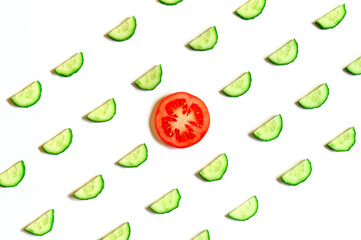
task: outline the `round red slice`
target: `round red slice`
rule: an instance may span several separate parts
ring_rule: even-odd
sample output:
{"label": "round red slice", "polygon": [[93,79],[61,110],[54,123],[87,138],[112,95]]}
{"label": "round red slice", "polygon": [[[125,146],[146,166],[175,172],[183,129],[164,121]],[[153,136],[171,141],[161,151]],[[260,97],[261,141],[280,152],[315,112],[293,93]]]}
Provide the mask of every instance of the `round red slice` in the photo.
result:
{"label": "round red slice", "polygon": [[160,103],[155,114],[155,118],[154,121],[156,130],[160,138],[166,143],[174,147],[181,148],[189,147],[199,142],[205,135],[209,129],[210,121],[209,113],[207,107],[203,101],[197,97],[185,92],[177,92],[165,97]]}

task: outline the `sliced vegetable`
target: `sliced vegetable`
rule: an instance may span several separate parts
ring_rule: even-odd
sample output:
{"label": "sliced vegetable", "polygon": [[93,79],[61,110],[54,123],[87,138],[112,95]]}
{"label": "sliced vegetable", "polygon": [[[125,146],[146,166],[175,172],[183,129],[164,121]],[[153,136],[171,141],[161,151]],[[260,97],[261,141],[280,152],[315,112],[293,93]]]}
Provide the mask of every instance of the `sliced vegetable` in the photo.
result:
{"label": "sliced vegetable", "polygon": [[323,84],[304,97],[300,100],[298,102],[301,107],[308,109],[312,109],[317,108],[324,104],[328,97],[329,93],[329,89],[327,84],[325,83]]}
{"label": "sliced vegetable", "polygon": [[188,44],[188,46],[194,50],[203,51],[213,49],[213,48],[216,44],[218,40],[218,36],[217,31],[215,26],[214,26],[210,28]]}
{"label": "sliced vegetable", "polygon": [[236,220],[243,221],[247,220],[256,214],[258,209],[258,199],[255,197],[257,196],[254,196],[252,197],[233,210],[228,214],[229,217]]}
{"label": "sliced vegetable", "polygon": [[72,132],[70,128],[66,129],[53,138],[43,145],[42,144],[42,149],[47,153],[56,155],[61,153],[65,151],[70,145],[72,141],[72,136],[73,138]]}
{"label": "sliced vegetable", "polygon": [[54,70],[56,74],[66,77],[68,77],[79,71],[82,66],[84,61],[83,54],[82,52],[76,54],[66,61],[60,65],[56,68]]}
{"label": "sliced vegetable", "polygon": [[253,135],[257,138],[263,141],[270,141],[278,137],[283,127],[283,121],[281,116],[280,114],[274,117],[259,128],[253,132]]}
{"label": "sliced vegetable", "polygon": [[209,240],[210,238],[209,231],[207,230],[205,230],[203,231],[193,238],[191,239],[194,240]]}
{"label": "sliced vegetable", "polygon": [[136,25],[136,20],[134,16],[128,18],[115,28],[108,33],[108,37],[116,41],[122,41],[126,40],[130,38],[134,35],[136,29],[137,23]]}
{"label": "sliced vegetable", "polygon": [[226,154],[223,153],[214,160],[202,170],[199,173],[199,175],[203,178],[208,181],[214,181],[222,179],[222,178],[226,171],[228,166],[228,159],[226,155]]}
{"label": "sliced vegetable", "polygon": [[104,122],[108,121],[112,119],[116,113],[116,104],[114,100],[114,98],[112,98],[94,110],[86,116],[87,119],[94,122]]}
{"label": "sliced vegetable", "polygon": [[223,93],[228,96],[233,97],[238,97],[246,93],[249,89],[250,88],[252,79],[251,76],[250,72],[247,72],[234,81],[229,85],[222,90]]}
{"label": "sliced vegetable", "polygon": [[25,166],[23,161],[19,161],[6,170],[0,174],[0,186],[3,187],[14,187],[18,185],[22,180],[24,178],[25,172]]}
{"label": "sliced vegetable", "polygon": [[253,19],[261,14],[266,4],[266,0],[250,0],[236,10],[235,13],[242,18],[246,20],[248,20]]}
{"label": "sliced vegetable", "polygon": [[181,0],[159,0],[159,2],[164,4],[167,5],[175,5],[183,1]]}
{"label": "sliced vegetable", "polygon": [[321,29],[328,29],[336,27],[343,19],[345,17],[346,13],[346,11],[345,4],[341,4],[343,5],[340,5],[328,13],[317,20],[316,23]]}
{"label": "sliced vegetable", "polygon": [[97,176],[87,183],[77,191],[73,194],[73,196],[80,200],[87,200],[95,198],[101,193],[104,187],[104,181],[102,177],[102,175],[99,175]]}
{"label": "sliced vegetable", "polygon": [[161,82],[162,74],[162,68],[160,64],[150,70],[141,77],[136,81],[134,82],[140,89],[145,90],[152,90],[156,88],[159,84]]}
{"label": "sliced vegetable", "polygon": [[295,186],[305,181],[310,175],[312,171],[312,169],[311,162],[307,159],[305,159],[296,166],[281,176],[281,179],[284,183]]}
{"label": "sliced vegetable", "polygon": [[179,206],[179,202],[181,198],[181,196],[178,190],[179,189],[174,189],[168,193],[154,203],[150,206],[150,209],[156,213],[161,214],[168,213],[175,209]]}
{"label": "sliced vegetable", "polygon": [[333,140],[329,143],[327,144],[329,148],[330,148],[335,151],[349,151],[355,143],[356,141],[356,132],[354,127],[351,127]]}
{"label": "sliced vegetable", "polygon": [[41,236],[51,231],[53,226],[54,220],[54,209],[50,209],[52,210],[49,210],[38,218],[25,228],[25,232],[26,231],[34,235]]}
{"label": "sliced vegetable", "polygon": [[10,98],[11,100],[16,106],[21,107],[28,107],[32,106],[40,100],[42,89],[41,85],[39,81],[35,81],[16,94]]}
{"label": "sliced vegetable", "polygon": [[147,144],[143,144],[139,146],[134,150],[121,159],[118,163],[120,165],[124,167],[137,167],[147,160],[148,155],[148,151],[146,145]]}
{"label": "sliced vegetable", "polygon": [[269,61],[277,65],[286,65],[293,62],[297,57],[298,53],[298,44],[294,38],[293,40],[291,40],[286,44],[284,45],[279,49],[268,57]]}
{"label": "sliced vegetable", "polygon": [[113,231],[101,240],[128,240],[130,236],[131,230],[130,226],[128,222],[126,222]]}
{"label": "sliced vegetable", "polygon": [[352,74],[355,75],[360,75],[361,73],[361,57],[357,59],[346,67],[346,70]]}

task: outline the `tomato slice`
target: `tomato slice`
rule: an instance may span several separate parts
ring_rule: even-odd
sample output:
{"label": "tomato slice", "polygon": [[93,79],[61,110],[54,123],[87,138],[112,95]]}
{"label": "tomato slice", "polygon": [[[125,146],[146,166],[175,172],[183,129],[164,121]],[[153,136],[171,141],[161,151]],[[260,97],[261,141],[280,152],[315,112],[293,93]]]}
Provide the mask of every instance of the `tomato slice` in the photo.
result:
{"label": "tomato slice", "polygon": [[185,92],[177,92],[165,97],[160,103],[156,111],[154,121],[156,130],[160,138],[166,143],[174,147],[181,148],[189,147],[199,142],[205,135],[209,129],[210,121],[209,113],[207,107],[203,101],[197,97]]}

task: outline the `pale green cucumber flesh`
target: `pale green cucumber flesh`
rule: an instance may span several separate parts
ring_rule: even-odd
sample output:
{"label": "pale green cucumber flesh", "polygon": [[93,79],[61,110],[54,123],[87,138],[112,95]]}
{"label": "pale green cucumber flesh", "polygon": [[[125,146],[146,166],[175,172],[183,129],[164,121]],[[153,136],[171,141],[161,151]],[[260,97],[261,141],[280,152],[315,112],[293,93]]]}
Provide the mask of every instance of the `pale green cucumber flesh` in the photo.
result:
{"label": "pale green cucumber flesh", "polygon": [[116,104],[114,100],[114,98],[112,98],[100,106],[98,107],[86,116],[87,119],[94,122],[104,122],[108,121],[112,119],[116,113]]}
{"label": "pale green cucumber flesh", "polygon": [[215,26],[213,26],[199,36],[195,39],[191,41],[188,45],[188,46],[194,50],[203,51],[212,49],[216,44],[218,40],[218,36],[217,31]]}
{"label": "pale green cucumber flesh", "polygon": [[104,181],[102,177],[102,175],[99,175],[97,176],[87,183],[77,191],[73,194],[73,196],[80,200],[86,200],[96,198],[102,191],[104,187]]}
{"label": "pale green cucumber flesh", "polygon": [[41,236],[51,231],[53,226],[54,218],[54,209],[51,209],[42,215],[25,228],[25,231],[35,235]]}
{"label": "pale green cucumber flesh", "polygon": [[193,238],[191,239],[194,240],[209,240],[210,238],[209,231],[207,230],[205,230],[203,231]]}
{"label": "pale green cucumber flesh", "polygon": [[312,171],[312,169],[311,162],[307,159],[305,159],[296,166],[281,176],[281,179],[284,183],[295,186],[305,181],[310,175]]}
{"label": "pale green cucumber flesh", "polygon": [[246,20],[253,19],[261,14],[265,6],[266,2],[266,0],[250,0],[236,10],[235,13],[242,18]]}
{"label": "pale green cucumber flesh", "polygon": [[160,64],[150,70],[141,77],[136,81],[133,83],[141,89],[144,90],[152,90],[154,89],[160,84],[162,76],[162,68]]}
{"label": "pale green cucumber flesh", "polygon": [[343,5],[340,5],[328,13],[317,20],[316,23],[321,29],[328,29],[336,27],[343,19],[345,17],[346,13],[346,11],[345,4],[341,4]]}
{"label": "pale green cucumber flesh", "polygon": [[22,180],[24,178],[25,172],[25,166],[23,161],[19,161],[6,170],[0,174],[0,186],[3,187],[14,187],[18,185]]}
{"label": "pale green cucumber flesh", "polygon": [[356,141],[356,132],[354,127],[351,127],[333,140],[329,143],[327,144],[329,148],[330,148],[335,151],[349,151],[355,143]]}
{"label": "pale green cucumber flesh", "polygon": [[227,86],[221,91],[226,95],[232,97],[238,97],[246,93],[249,89],[250,88],[252,79],[251,76],[250,72],[247,72]]}
{"label": "pale green cucumber flesh", "polygon": [[268,60],[273,63],[277,65],[286,65],[291,63],[297,58],[298,52],[298,44],[295,39],[293,39],[284,45],[279,49],[268,57]]}
{"label": "pale green cucumber flesh", "polygon": [[270,141],[278,137],[283,127],[283,121],[281,115],[279,114],[264,124],[259,128],[253,132],[253,135],[257,138],[263,141]]}
{"label": "pale green cucumber flesh", "polygon": [[252,197],[233,210],[228,214],[229,217],[236,220],[243,221],[247,220],[250,218],[255,215],[258,209],[258,201],[256,197],[257,196],[254,196]]}
{"label": "pale green cucumber flesh", "polygon": [[53,70],[55,71],[54,72],[59,75],[66,77],[68,77],[79,71],[79,70],[82,66],[84,61],[83,54],[82,52],[76,54],[66,61]]}
{"label": "pale green cucumber flesh", "polygon": [[70,145],[72,141],[72,132],[70,128],[66,129],[60,133],[43,145],[42,144],[42,149],[47,153],[56,155],[61,153],[65,151]]}
{"label": "pale green cucumber flesh", "polygon": [[181,198],[181,196],[178,190],[179,189],[174,189],[168,193],[154,203],[149,207],[153,212],[160,214],[168,213],[175,209],[179,206],[179,202]]}
{"label": "pale green cucumber flesh", "polygon": [[203,178],[208,181],[214,181],[222,179],[222,178],[226,171],[228,166],[228,159],[226,155],[226,154],[223,153],[214,160],[209,164],[202,170],[199,173],[199,175]]}
{"label": "pale green cucumber flesh", "polygon": [[175,5],[183,1],[184,0],[159,0],[159,2],[164,4],[167,5]]}
{"label": "pale green cucumber flesh", "polygon": [[127,222],[123,224],[110,233],[105,237],[101,240],[128,240],[130,236],[131,230],[130,226],[128,222]]}
{"label": "pale green cucumber flesh", "polygon": [[323,84],[304,97],[300,100],[298,102],[301,107],[308,109],[312,109],[317,108],[324,104],[327,99],[329,95],[329,89],[327,84],[325,83]]}
{"label": "pale green cucumber flesh", "polygon": [[347,71],[354,75],[360,75],[361,73],[361,57],[359,58],[347,66],[346,69]]}
{"label": "pale green cucumber flesh", "polygon": [[108,37],[116,41],[122,41],[126,40],[130,38],[134,35],[136,29],[137,23],[136,25],[136,20],[134,16],[128,18],[115,28],[108,33]]}
{"label": "pale green cucumber flesh", "polygon": [[39,81],[35,81],[16,94],[10,98],[11,100],[16,106],[21,107],[28,107],[32,106],[40,100],[42,89],[41,85]]}
{"label": "pale green cucumber flesh", "polygon": [[148,154],[148,150],[146,146],[146,144],[142,144],[135,149],[124,157],[118,162],[118,164],[124,167],[137,167],[147,160]]}

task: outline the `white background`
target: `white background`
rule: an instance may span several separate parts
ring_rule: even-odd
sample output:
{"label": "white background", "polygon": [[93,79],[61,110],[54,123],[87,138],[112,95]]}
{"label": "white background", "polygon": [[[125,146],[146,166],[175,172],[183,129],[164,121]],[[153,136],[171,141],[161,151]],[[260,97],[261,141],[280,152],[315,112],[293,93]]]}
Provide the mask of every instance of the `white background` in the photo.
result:
{"label": "white background", "polygon": [[[361,55],[360,39],[361,1],[351,0],[305,0],[301,1],[279,0],[268,0],[263,13],[254,20],[244,21],[232,13],[245,2],[241,0],[186,0],[175,6],[166,6],[154,0],[63,1],[0,1],[1,42],[0,49],[0,113],[0,173],[19,160],[24,160],[27,174],[17,188],[0,188],[0,239],[14,240],[25,239],[99,239],[124,222],[130,222],[132,240],[190,239],[203,229],[209,229],[212,240],[255,239],[360,239],[361,192],[360,187],[361,147],[358,142],[349,152],[338,153],[328,150],[324,145],[348,128],[354,126],[357,133],[361,128],[361,77],[348,74],[342,69]],[[166,146],[154,135],[150,121],[155,104],[165,96],[176,91],[186,91],[199,97],[208,105],[212,123],[205,138],[198,144],[186,149],[176,149]],[[11,106],[7,99],[35,80],[42,82],[43,90],[40,101],[31,108],[25,109]],[[314,170],[308,180],[296,187],[289,187],[276,180],[279,176],[298,162],[309,157]],[[221,153],[226,153],[229,159],[229,168],[221,181],[208,183],[198,178],[196,173]],[[260,142],[248,135],[275,114],[282,114],[284,126],[279,138],[270,142]],[[267,56],[294,37],[299,43],[299,54],[294,63],[286,66],[275,66],[264,60]],[[40,152],[39,146],[69,126],[74,132],[73,143],[64,153],[54,156]],[[325,82],[330,86],[330,97],[320,109],[302,110],[294,103],[317,86]],[[182,196],[179,208],[168,214],[156,216],[145,208],[173,188],[178,188]],[[96,199],[81,201],[68,197],[79,187],[98,174],[103,174],[105,189]],[[55,209],[55,220],[53,230],[42,237],[35,237],[21,230],[48,209]],[[188,42],[211,26],[217,26],[219,41],[213,50],[202,52],[192,51],[185,47]],[[127,17],[135,15],[138,24],[134,37],[124,42],[114,42],[103,36]],[[163,65],[162,83],[154,91],[142,91],[131,85],[136,79],[158,63]],[[92,123],[81,118],[113,96],[117,104],[117,113],[109,123]],[[240,222],[224,217],[227,213],[253,195],[258,196],[259,212],[248,221]],[[247,70],[251,72],[253,78],[250,90],[240,98],[230,98],[221,94],[220,90]],[[52,69],[74,54],[81,51],[86,61],[80,71],[68,79],[51,74]],[[126,169],[114,164],[141,143],[146,143],[149,150],[148,160],[137,169]],[[312,23],[320,17],[342,3],[346,3],[347,15],[335,29],[321,30]]]}

